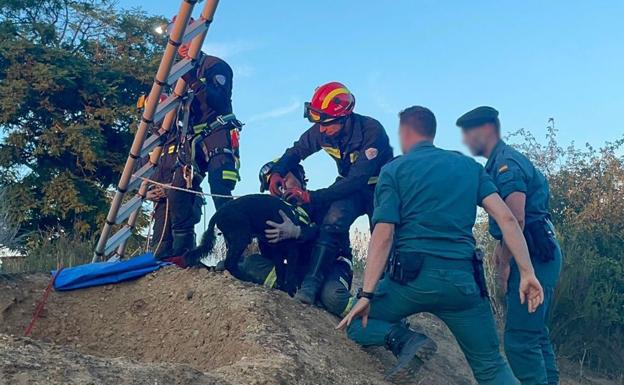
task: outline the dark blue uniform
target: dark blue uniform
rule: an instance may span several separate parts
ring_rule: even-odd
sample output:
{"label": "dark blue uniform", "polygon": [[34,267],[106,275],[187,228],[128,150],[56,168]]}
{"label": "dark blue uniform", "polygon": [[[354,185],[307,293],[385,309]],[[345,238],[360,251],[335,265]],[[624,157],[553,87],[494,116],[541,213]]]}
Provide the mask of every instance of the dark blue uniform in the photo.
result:
{"label": "dark blue uniform", "polygon": [[[312,246],[318,237],[318,227],[314,221],[314,213],[310,207],[300,207],[289,205],[290,216],[297,218],[296,224],[301,227],[301,234],[295,243],[282,242],[275,244],[269,244],[260,237],[258,238],[260,253],[247,256],[239,261],[240,279],[264,285],[269,288],[277,288],[293,295],[303,280],[308,268],[309,258]],[[353,276],[351,251],[349,243],[339,249],[339,257],[331,264],[327,268],[324,284],[319,300],[320,304],[329,312],[338,316],[343,316],[350,310],[352,303],[350,291]],[[255,203],[248,211],[254,215],[266,216],[266,195],[251,195],[244,198]],[[278,282],[276,262],[286,260],[288,264],[280,268],[287,271],[288,278],[286,284]],[[261,221],[265,222],[276,216],[276,212]],[[257,210],[261,205],[265,210]]]}
{"label": "dark blue uniform", "polygon": [[[515,192],[520,192],[526,195],[524,235],[526,239],[536,275],[544,289],[544,304],[534,313],[528,313],[526,305],[521,305],[517,296],[520,279],[520,274],[516,264],[512,259],[507,296],[507,317],[505,331],[505,351],[515,375],[524,385],[553,385],[558,383],[559,377],[555,356],[546,324],[555,288],[558,282],[562,261],[562,254],[554,234],[554,230],[549,218],[549,190],[546,178],[526,157],[513,148],[507,145],[501,140],[492,151],[485,168],[487,173],[493,178],[503,199]],[[494,220],[490,218],[490,234],[500,241],[502,236],[500,229]]]}
{"label": "dark blue uniform", "polygon": [[[152,232],[151,246],[153,251],[157,258],[167,257],[171,252],[173,241],[171,230],[171,218],[168,212],[168,199],[166,197],[154,202],[154,222]],[[171,183],[173,178],[173,173],[177,160],[177,147],[175,135],[169,134],[170,138],[163,145],[156,169],[152,177],[154,181],[165,184]]]}
{"label": "dark blue uniform", "polygon": [[[157,258],[165,258],[171,255],[173,244],[172,224],[171,195],[175,197],[174,190],[166,190],[166,197],[154,203],[154,220],[152,241],[151,246]],[[161,154],[155,171],[152,177],[154,181],[165,184],[171,184],[173,180],[178,160],[177,133],[174,131],[167,134],[168,136],[162,148]],[[189,200],[189,204],[176,205],[176,212],[178,217],[185,218],[192,223],[196,223],[200,221],[203,202],[202,197],[191,194],[184,194],[184,198]]]}
{"label": "dark blue uniform", "polygon": [[[366,214],[371,218],[373,209],[373,196],[375,185],[382,166],[389,162],[393,157],[392,149],[383,126],[376,119],[352,113],[345,120],[341,131],[333,136],[323,134],[318,123],[306,131],[293,146],[286,151],[273,167],[272,171],[285,176],[288,170],[312,154],[322,150],[326,151],[336,163],[339,175],[334,183],[329,187],[309,192],[311,204],[319,215],[319,236],[311,255],[310,270],[296,296],[298,300],[310,304],[314,302],[318,294],[326,298],[347,298],[351,282],[344,284],[330,267],[339,255],[339,251],[343,245],[349,244],[349,228],[359,216]],[[341,300],[332,307],[348,307],[348,301]],[[333,275],[337,276],[332,285],[328,285],[326,278]]]}
{"label": "dark blue uniform", "polygon": [[320,124],[316,124],[306,131],[294,145],[286,151],[273,168],[274,172],[285,175],[289,169],[312,154],[322,150],[326,151],[336,163],[339,175],[334,183],[329,187],[310,192],[311,203],[318,209],[325,209],[326,213],[322,221],[320,237],[322,241],[334,243],[337,235],[348,235],[349,227],[357,217],[364,214],[372,215],[374,189],[381,167],[393,159],[393,153],[386,133],[382,125],[374,119],[353,113],[347,119],[341,132],[335,136],[329,136],[320,132]]}
{"label": "dark blue uniform", "polygon": [[[231,101],[233,73],[229,65],[221,59],[201,53],[197,67],[183,76],[194,96],[188,109],[189,119],[188,136],[178,139],[179,146],[178,163],[173,176],[173,186],[186,187],[181,165],[193,165],[195,173],[191,188],[196,191],[201,191],[200,184],[207,173],[211,194],[230,196],[239,178],[238,171],[239,160],[238,139],[239,125],[232,114],[232,105]],[[197,216],[196,205],[199,197],[194,194],[171,190],[169,196],[173,236],[179,241],[174,246],[174,253],[179,253],[194,246],[194,226],[201,219],[201,212]],[[215,197],[213,199],[216,208],[227,202],[229,198]]]}

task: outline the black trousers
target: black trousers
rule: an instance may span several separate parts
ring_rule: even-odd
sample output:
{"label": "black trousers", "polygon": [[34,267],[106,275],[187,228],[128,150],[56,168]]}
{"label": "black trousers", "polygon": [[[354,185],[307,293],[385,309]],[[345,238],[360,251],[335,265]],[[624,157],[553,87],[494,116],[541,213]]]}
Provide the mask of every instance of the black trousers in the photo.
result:
{"label": "black trousers", "polygon": [[[351,263],[344,258],[340,258],[330,264],[325,270],[325,277],[319,298],[320,302],[327,311],[338,316],[344,316],[346,311],[350,309],[350,305],[352,297],[350,292],[353,276]],[[262,254],[253,254],[241,259],[239,263],[239,268],[241,273],[239,279],[263,285],[269,288],[276,288],[286,292],[290,295],[293,295],[303,279],[306,267],[302,260],[301,273],[298,277],[298,281],[292,281],[284,283],[279,281],[276,270],[280,267],[276,265],[276,259]]]}
{"label": "black trousers", "polygon": [[374,191],[374,185],[370,185],[366,189],[362,190],[351,196],[332,202],[320,211],[320,218],[316,218],[318,223],[320,223],[318,242],[338,248],[345,244],[349,244],[349,231],[351,226],[358,217],[366,214],[369,218],[369,225],[372,216],[374,205],[373,201]]}
{"label": "black trousers", "polygon": [[221,197],[224,196],[231,196],[236,184],[236,179],[232,178],[235,174],[237,179],[238,173],[232,161],[232,164],[227,164],[209,171],[208,172],[208,180],[211,194],[221,195],[219,196],[213,196],[212,198],[216,211],[224,204],[228,202],[232,198]]}
{"label": "black trousers", "polygon": [[[176,232],[184,230],[192,230],[201,219],[204,201],[202,196],[187,192],[171,189],[167,194],[169,201],[169,206],[172,230]],[[224,176],[229,177],[235,168],[227,165],[208,171],[208,180],[210,188],[210,193],[230,197],[237,181],[230,179],[224,179]],[[177,187],[186,188],[186,182],[183,177],[181,166],[174,173],[172,184]],[[232,198],[217,197],[212,197],[216,210]],[[203,179],[196,175],[193,180],[192,190],[201,192],[202,190],[200,185]]]}
{"label": "black trousers", "polygon": [[154,216],[154,220],[151,240],[150,245],[154,253],[157,257],[161,255],[168,255],[172,247],[173,239],[171,229],[171,218],[167,213],[167,200],[163,199],[162,201],[155,203]]}
{"label": "black trousers", "polygon": [[[167,191],[167,197],[169,201],[169,215],[171,219],[171,227],[173,232],[189,231],[193,231],[194,227],[201,219],[203,203],[203,197],[199,195],[173,189]],[[186,182],[183,177],[182,168],[180,167],[175,170],[172,183],[174,187],[186,188]],[[191,190],[202,192],[200,185],[203,178],[196,175],[193,179]]]}

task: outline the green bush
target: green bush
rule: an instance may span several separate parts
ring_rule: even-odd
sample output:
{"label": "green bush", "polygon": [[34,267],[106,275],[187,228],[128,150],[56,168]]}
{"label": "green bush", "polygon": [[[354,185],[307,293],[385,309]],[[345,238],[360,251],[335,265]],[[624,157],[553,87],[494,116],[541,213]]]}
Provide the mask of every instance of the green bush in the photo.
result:
{"label": "green bush", "polygon": [[48,272],[59,267],[69,267],[80,264],[90,262],[93,250],[94,244],[93,240],[83,238],[75,233],[68,234],[63,232],[48,232],[44,233],[38,233],[29,237],[27,249],[30,251],[21,258],[13,258],[9,261],[4,262],[0,268],[4,272],[12,273],[21,272]]}

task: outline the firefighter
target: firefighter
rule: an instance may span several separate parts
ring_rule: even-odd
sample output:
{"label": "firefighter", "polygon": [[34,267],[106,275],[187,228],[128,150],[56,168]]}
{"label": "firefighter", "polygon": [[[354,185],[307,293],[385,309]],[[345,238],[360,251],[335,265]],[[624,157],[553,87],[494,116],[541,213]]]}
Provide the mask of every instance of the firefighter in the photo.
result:
{"label": "firefighter", "polygon": [[559,383],[559,373],[554,350],[547,325],[555,291],[560,275],[563,257],[550,219],[548,182],[542,173],[522,154],[501,140],[499,114],[497,110],[488,106],[481,106],[466,113],[457,120],[457,125],[462,128],[464,141],[474,155],[487,158],[485,170],[493,179],[503,199],[518,221],[523,229],[537,277],[543,286],[545,295],[544,305],[536,313],[529,313],[515,295],[520,282],[519,266],[513,261],[509,248],[505,242],[499,225],[490,217],[489,231],[498,242],[494,253],[503,291],[506,292],[507,312],[505,331],[505,352],[514,373],[523,385],[555,385]]}
{"label": "firefighter", "polygon": [[[146,198],[154,203],[154,222],[152,232],[153,234],[150,245],[156,258],[161,259],[170,255],[172,250],[173,242],[173,238],[171,230],[171,218],[168,200],[168,190],[164,187],[157,185],[151,185],[147,193]],[[171,184],[173,177],[173,173],[177,160],[177,150],[175,133],[168,133],[159,158],[157,167],[152,177],[154,181],[165,184]]]}
{"label": "firefighter", "polygon": [[[323,214],[319,224],[319,236],[311,254],[309,271],[295,297],[300,301],[307,304],[313,304],[322,288],[325,276],[334,273],[326,271],[338,257],[340,246],[348,242],[350,225],[362,214],[372,215],[374,189],[381,167],[392,159],[392,149],[387,135],[382,125],[374,119],[354,113],[355,97],[342,83],[332,82],[318,87],[314,93],[310,102],[305,104],[304,116],[313,124],[283,155],[274,166],[269,182],[269,189],[272,195],[283,196],[286,200],[302,205],[310,205]],[[329,187],[313,191],[307,191],[296,188],[284,189],[284,177],[289,169],[312,154],[324,149],[336,162],[339,174],[335,182]],[[335,290],[343,290],[336,285]]]}
{"label": "firefighter", "polygon": [[[216,209],[226,203],[239,178],[239,133],[242,126],[233,113],[231,98],[232,92],[233,71],[229,65],[221,59],[201,52],[195,63],[195,67],[182,76],[189,88],[188,100],[183,101],[182,121],[186,123],[186,132],[178,132],[178,164],[174,172],[173,185],[201,192],[200,184],[207,174],[211,194],[216,194],[213,200]],[[194,247],[195,243],[194,225],[201,219],[201,209],[203,205],[203,198],[197,194],[181,191],[171,190],[169,196],[173,243],[172,255],[180,255]],[[180,45],[178,53],[181,59],[189,59],[190,42]]]}
{"label": "firefighter", "polygon": [[[264,194],[250,194],[224,205],[218,212],[221,216],[216,223],[228,244],[228,251],[237,238],[243,238],[245,244],[251,236],[257,238],[259,253],[240,257],[231,273],[241,280],[257,283],[269,288],[276,288],[293,295],[301,282],[305,273],[306,259],[310,249],[318,234],[317,227],[304,208],[290,204],[277,197]],[[298,165],[284,177],[286,186],[294,186],[305,189],[307,180],[302,166]],[[260,170],[261,193],[268,189],[267,177],[274,162],[268,162]],[[225,269],[225,263],[218,263],[217,271]],[[209,228],[208,235],[213,234],[214,230]],[[209,239],[204,235],[202,242]]]}
{"label": "firefighter", "polygon": [[[162,259],[170,254],[173,240],[171,232],[171,218],[168,211],[169,207],[166,188],[156,184],[152,184],[148,189],[146,195],[146,199],[154,203],[152,237],[150,241],[150,246],[154,254],[157,259]],[[175,132],[166,132],[161,138],[163,143],[160,155],[154,173],[151,178],[156,182],[164,184],[171,184],[173,173],[177,159],[177,154],[176,137]],[[137,100],[137,109],[142,110],[148,101],[148,96],[144,95]],[[153,161],[152,157],[154,153],[150,153],[147,157],[141,160],[138,165],[139,168],[148,162]],[[167,99],[168,95],[164,93],[159,97],[159,103],[163,102]],[[158,135],[158,129],[155,125],[153,132]]]}
{"label": "firefighter", "polygon": [[[296,271],[294,284],[295,289],[299,288],[307,272],[310,258],[311,247],[319,237],[319,228],[318,223],[323,220],[324,211],[318,212],[313,205],[303,205],[297,209],[311,219],[307,226],[298,226],[286,216],[282,214],[282,222],[267,221],[268,228],[265,233],[268,243],[277,244],[290,239],[297,239],[298,246],[296,250],[298,266],[292,267]],[[352,254],[349,239],[345,238],[339,246],[336,258],[328,263],[321,287],[318,304],[329,312],[338,316],[344,316],[350,309],[355,300],[351,293],[351,285],[353,277]],[[272,278],[271,270],[266,262],[266,258],[257,255],[246,258],[246,271],[260,272],[260,276]],[[266,191],[269,187],[270,176],[276,161],[264,164],[259,175],[261,192]],[[301,170],[298,179],[303,181],[298,187],[305,191],[307,183],[302,165],[297,164],[296,170]],[[288,178],[290,172],[284,180],[284,187],[287,191],[292,185]]]}

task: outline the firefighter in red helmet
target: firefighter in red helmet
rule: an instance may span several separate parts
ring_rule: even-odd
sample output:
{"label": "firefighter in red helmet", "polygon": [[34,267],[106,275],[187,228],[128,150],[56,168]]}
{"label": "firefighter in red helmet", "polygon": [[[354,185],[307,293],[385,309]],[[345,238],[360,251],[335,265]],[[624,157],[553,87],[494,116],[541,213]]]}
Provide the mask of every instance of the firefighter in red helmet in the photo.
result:
{"label": "firefighter in red helmet", "polygon": [[[316,211],[321,212],[319,237],[312,252],[308,273],[296,295],[301,302],[312,304],[318,299],[325,303],[331,303],[335,306],[347,306],[349,299],[350,282],[333,282],[333,269],[337,268],[336,263],[341,246],[348,244],[350,225],[362,214],[372,217],[374,188],[381,168],[393,158],[393,152],[383,126],[375,119],[354,113],[355,97],[343,83],[331,82],[317,88],[310,102],[305,104],[304,117],[314,124],[283,155],[273,167],[268,186],[271,193],[302,205],[312,205]],[[295,188],[284,189],[283,177],[297,164],[319,150],[325,150],[337,164],[338,175],[334,183],[326,188],[310,191]]]}

